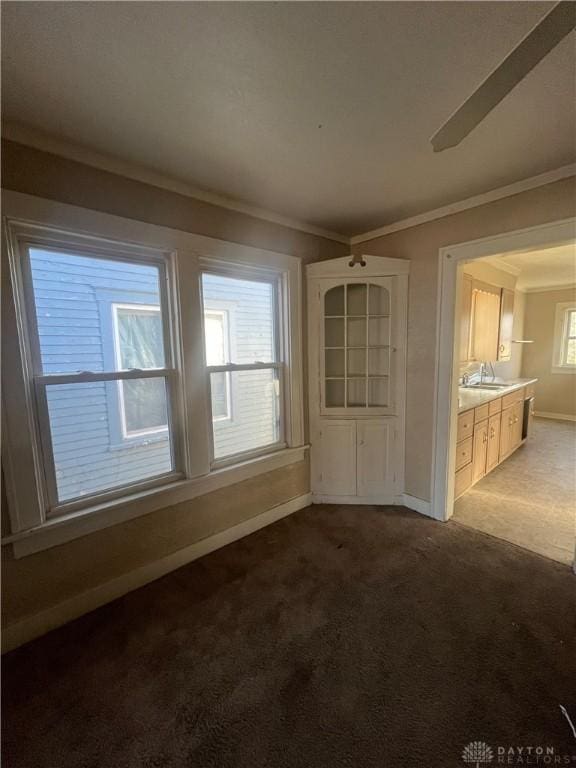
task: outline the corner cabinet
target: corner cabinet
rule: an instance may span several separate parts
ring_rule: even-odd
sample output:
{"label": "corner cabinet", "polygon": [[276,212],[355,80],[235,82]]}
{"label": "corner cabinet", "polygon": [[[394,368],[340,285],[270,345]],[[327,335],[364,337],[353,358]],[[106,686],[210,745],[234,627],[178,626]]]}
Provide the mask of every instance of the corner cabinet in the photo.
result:
{"label": "corner cabinet", "polygon": [[318,502],[385,504],[400,503],[403,489],[407,294],[409,261],[365,255],[355,260],[350,257],[321,262],[307,266],[310,425],[312,474],[311,481],[314,500]]}

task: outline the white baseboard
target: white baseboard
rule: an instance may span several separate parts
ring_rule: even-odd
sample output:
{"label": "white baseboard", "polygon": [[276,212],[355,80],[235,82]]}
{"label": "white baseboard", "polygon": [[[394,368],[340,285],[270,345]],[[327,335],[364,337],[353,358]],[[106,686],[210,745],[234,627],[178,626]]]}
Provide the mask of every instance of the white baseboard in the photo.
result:
{"label": "white baseboard", "polygon": [[432,507],[431,502],[423,500],[405,493],[403,495],[403,503],[407,508],[429,517],[435,517],[432,513]]}
{"label": "white baseboard", "polygon": [[58,627],[159,578],[182,566],[248,535],[289,515],[310,505],[312,501],[312,494],[308,493],[290,500],[256,516],[218,533],[194,543],[165,557],[143,566],[31,616],[25,618],[5,628],[2,633],[2,653],[11,650]]}
{"label": "white baseboard", "polygon": [[576,415],[557,413],[547,412],[543,412],[535,411],[534,416],[538,417],[556,420],[572,421],[576,421]]}

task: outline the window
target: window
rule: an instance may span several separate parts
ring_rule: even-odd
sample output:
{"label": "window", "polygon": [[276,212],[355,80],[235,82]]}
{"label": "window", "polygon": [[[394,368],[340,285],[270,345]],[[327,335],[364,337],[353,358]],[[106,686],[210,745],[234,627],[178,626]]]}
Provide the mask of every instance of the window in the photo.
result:
{"label": "window", "polygon": [[[149,369],[160,369],[164,367],[162,321],[159,306],[113,304],[116,366],[118,370]],[[147,380],[117,381],[117,387],[123,438],[139,437],[161,433],[167,431],[168,423],[163,380]]]}
{"label": "window", "polygon": [[[172,441],[169,434],[170,389],[168,385],[172,370],[164,363],[170,352],[170,339],[165,336],[161,291],[166,266],[162,260],[144,260],[116,255],[30,245],[23,248],[23,267],[24,289],[28,297],[29,320],[28,329],[50,509],[56,511],[63,505],[85,497],[108,493],[170,475],[175,469]],[[143,305],[102,301],[103,292],[109,297],[146,296],[151,303]],[[129,438],[160,434],[166,436],[162,442],[131,444]],[[119,417],[125,445],[118,449],[114,427]],[[113,358],[106,355],[106,349],[115,349]],[[116,396],[110,399],[110,388]]]}
{"label": "window", "polygon": [[177,503],[304,458],[303,434],[300,305],[301,267],[297,258],[7,192],[3,199],[6,224],[2,289],[3,337],[3,467],[9,501],[10,527],[17,558],[139,515]]}
{"label": "window", "polygon": [[[205,352],[213,421],[212,438],[213,451],[212,458],[215,463],[282,444],[282,392],[283,364],[280,359],[277,331],[279,325],[277,280],[273,280],[205,272],[202,278],[205,332]],[[233,315],[234,323],[228,320]]]}
{"label": "window", "polygon": [[576,372],[576,305],[573,303],[565,303],[556,304],[555,330],[554,337],[554,352],[552,372],[559,373]]}

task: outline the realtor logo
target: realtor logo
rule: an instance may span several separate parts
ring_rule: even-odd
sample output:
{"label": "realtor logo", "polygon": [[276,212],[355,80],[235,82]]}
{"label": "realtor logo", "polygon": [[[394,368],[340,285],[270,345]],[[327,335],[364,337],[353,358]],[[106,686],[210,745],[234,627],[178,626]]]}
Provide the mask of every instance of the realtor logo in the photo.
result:
{"label": "realtor logo", "polygon": [[494,756],[491,747],[485,743],[480,741],[475,741],[470,743],[463,749],[462,758],[464,762],[479,768],[483,765],[492,762]]}

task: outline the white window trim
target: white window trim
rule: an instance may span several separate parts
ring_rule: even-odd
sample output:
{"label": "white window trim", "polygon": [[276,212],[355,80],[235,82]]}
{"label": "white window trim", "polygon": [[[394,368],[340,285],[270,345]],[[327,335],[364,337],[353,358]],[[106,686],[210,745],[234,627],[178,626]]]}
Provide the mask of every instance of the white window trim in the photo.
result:
{"label": "white window trim", "polygon": [[[162,487],[140,487],[127,496],[127,490],[101,501],[95,498],[93,506],[62,509],[61,516],[48,519],[37,423],[30,406],[33,396],[29,384],[28,357],[24,354],[28,343],[21,287],[13,268],[2,269],[4,325],[3,353],[5,365],[2,398],[4,437],[3,460],[12,534],[1,541],[13,545],[15,557],[20,557],[173,504],[182,502],[216,489],[300,460],[305,456],[303,408],[301,290],[301,259],[289,255],[192,234],[10,191],[3,193],[4,228],[8,253],[12,253],[20,235],[50,229],[57,241],[59,232],[83,246],[97,239],[104,248],[120,243],[126,252],[140,254],[147,249],[169,255],[172,280],[170,324],[175,340],[174,356],[178,371],[170,380],[177,425],[194,424],[193,450],[190,445],[190,434],[181,436],[180,454],[183,477],[161,478]],[[283,310],[283,341],[289,351],[290,366],[286,370],[286,448],[251,458],[244,456],[234,465],[219,469],[210,467],[210,410],[205,384],[203,340],[191,330],[202,328],[200,275],[202,268],[241,264],[247,270],[261,270],[265,264],[280,276]]]}
{"label": "white window trim", "polygon": [[570,302],[562,302],[556,304],[554,329],[553,354],[551,372],[554,374],[572,374],[576,373],[576,364],[570,364],[565,361],[568,340],[569,324],[569,316],[571,311],[576,311],[576,301]]}
{"label": "white window trim", "polygon": [[[160,307],[153,305],[148,305],[132,303],[112,303],[112,317],[114,350],[117,368],[119,370],[124,370],[122,366],[119,329],[118,316],[118,310],[128,310],[137,313],[155,313],[160,316]],[[123,438],[127,441],[152,435],[166,434],[168,431],[168,424],[154,428],[128,431],[126,420],[124,386],[123,380],[118,382],[118,393],[120,416],[120,420]]]}

